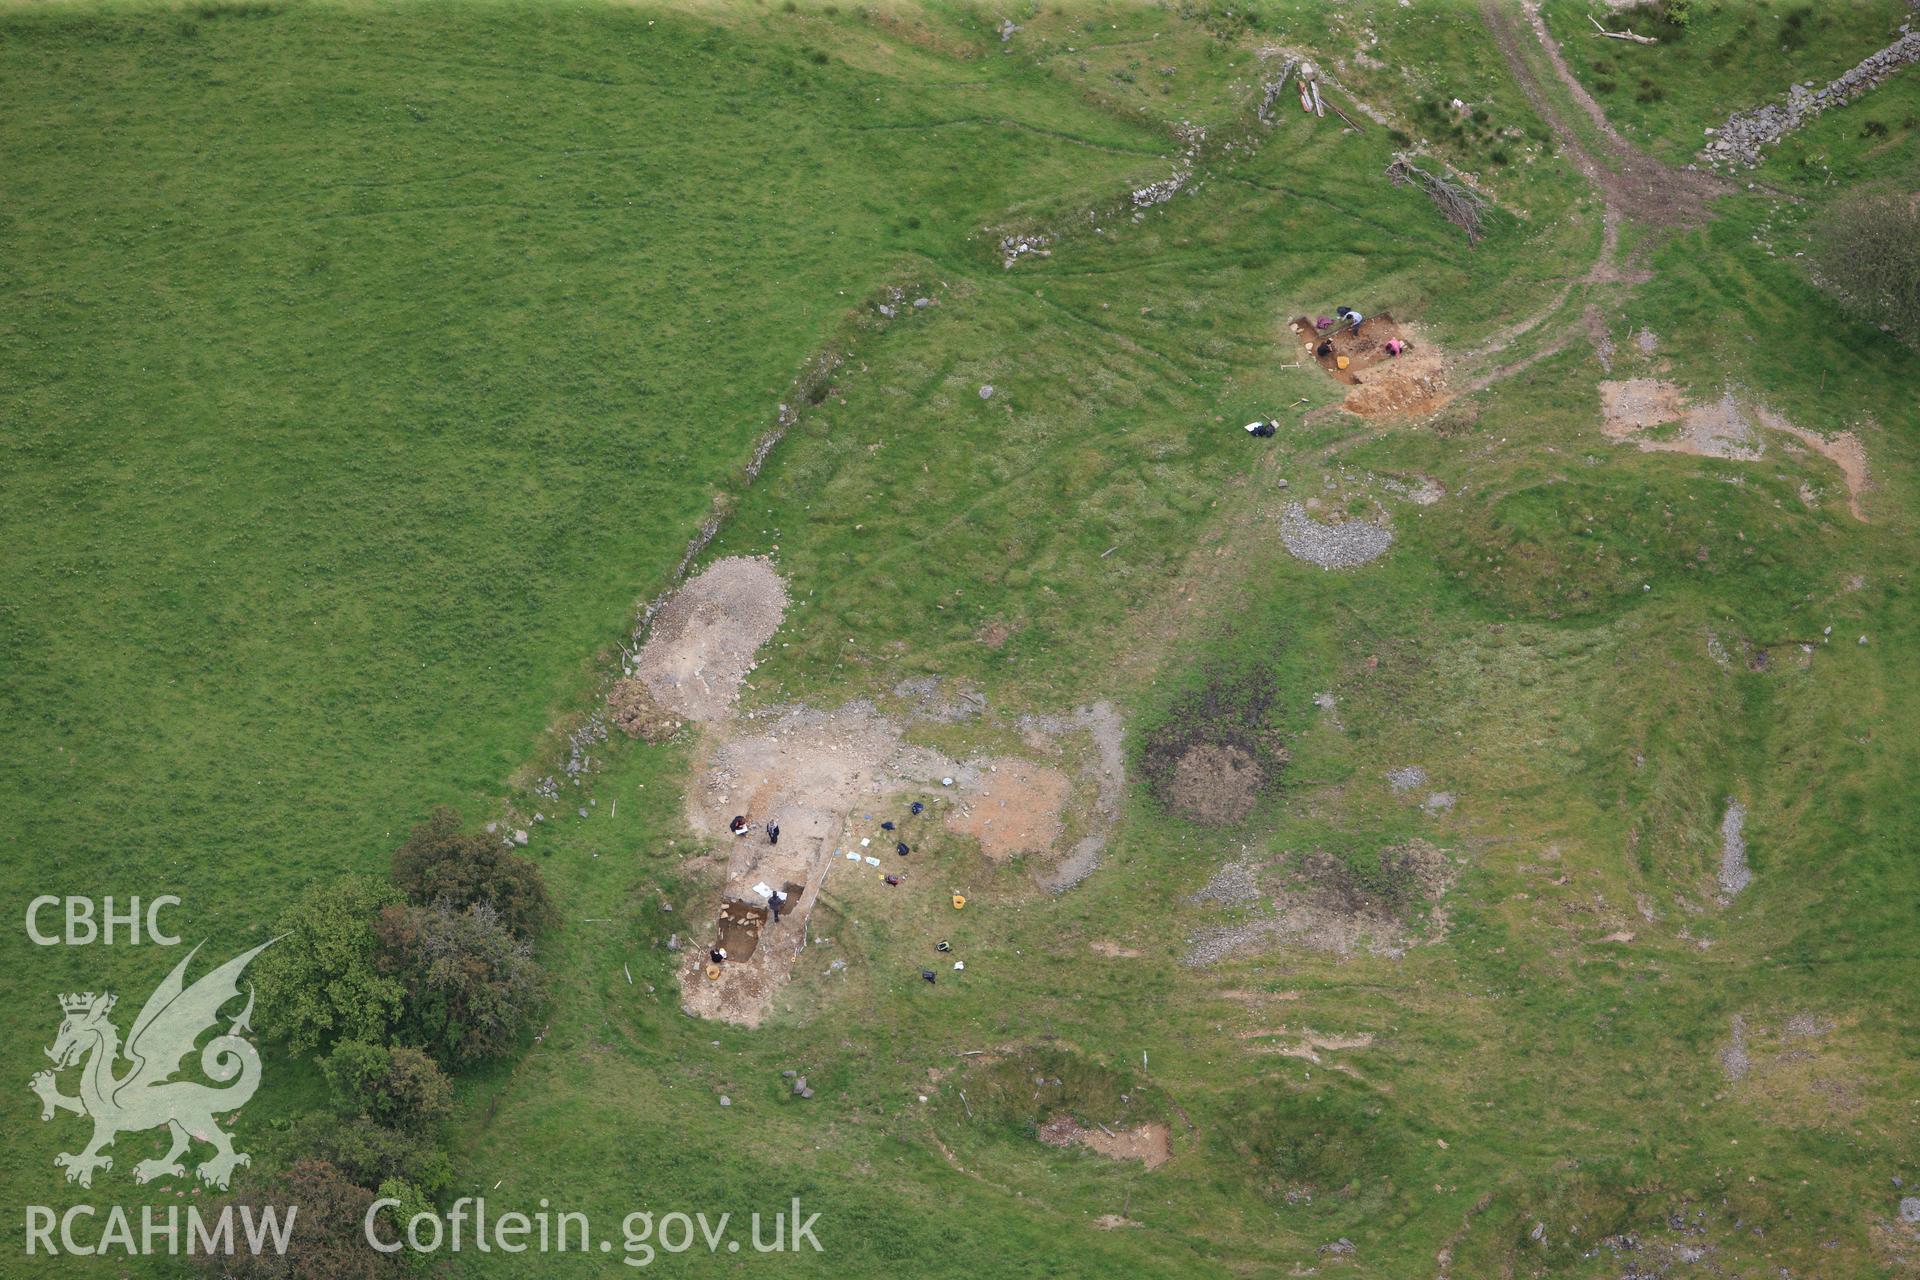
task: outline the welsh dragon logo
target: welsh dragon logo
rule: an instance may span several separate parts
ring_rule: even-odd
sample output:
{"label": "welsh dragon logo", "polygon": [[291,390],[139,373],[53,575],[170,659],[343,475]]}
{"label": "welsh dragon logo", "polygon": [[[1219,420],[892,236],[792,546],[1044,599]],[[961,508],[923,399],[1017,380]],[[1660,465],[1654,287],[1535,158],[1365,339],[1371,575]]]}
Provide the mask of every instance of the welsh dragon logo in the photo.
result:
{"label": "welsh dragon logo", "polygon": [[[64,1017],[54,1044],[45,1051],[55,1068],[38,1072],[28,1083],[41,1100],[43,1122],[62,1110],[92,1118],[93,1138],[79,1154],[63,1153],[54,1157],[69,1181],[90,1188],[95,1169],[112,1169],[112,1158],[101,1153],[120,1133],[167,1127],[173,1144],[163,1157],[139,1161],[133,1172],[138,1183],[186,1173],[180,1158],[196,1140],[215,1147],[214,1155],[196,1168],[197,1177],[211,1186],[226,1190],[234,1168],[250,1164],[250,1155],[234,1151],[231,1139],[215,1122],[215,1112],[231,1113],[251,1099],[260,1084],[260,1056],[246,1038],[254,1001],[250,986],[245,1008],[199,1052],[202,1072],[223,1088],[172,1078],[204,1032],[217,1026],[221,1007],[238,996],[239,975],[271,941],[240,955],[186,987],[183,977],[199,946],[180,962],[145,1002],[122,1048],[119,1031],[109,1019],[118,997],[107,993],[70,994],[59,998]],[[55,1074],[83,1062],[78,1097],[60,1094]],[[115,1072],[122,1055],[132,1064],[122,1075]]]}

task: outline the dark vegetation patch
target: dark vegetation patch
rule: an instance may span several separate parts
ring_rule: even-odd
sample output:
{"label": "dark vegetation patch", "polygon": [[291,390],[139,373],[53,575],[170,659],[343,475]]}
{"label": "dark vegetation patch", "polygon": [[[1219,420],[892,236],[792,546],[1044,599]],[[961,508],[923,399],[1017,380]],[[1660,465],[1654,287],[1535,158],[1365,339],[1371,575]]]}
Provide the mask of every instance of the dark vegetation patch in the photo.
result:
{"label": "dark vegetation patch", "polygon": [[[1826,287],[1861,307],[1868,318],[1882,322],[1909,343],[1917,341],[1915,328],[1920,327],[1920,203],[1909,192],[1882,186],[1850,194],[1832,203],[1814,225],[1810,241],[1811,261]],[[1869,119],[1861,130],[1863,136],[1883,136],[1889,131],[1883,123]]]}
{"label": "dark vegetation patch", "polygon": [[1415,840],[1364,856],[1343,857],[1324,851],[1305,852],[1286,876],[1288,889],[1315,909],[1382,926],[1412,924],[1443,893],[1450,874],[1444,853],[1425,841]]}
{"label": "dark vegetation patch", "polygon": [[1148,734],[1142,764],[1152,794],[1164,808],[1203,825],[1224,826],[1243,821],[1266,790],[1275,785],[1289,755],[1274,720],[1279,689],[1267,672],[1251,671],[1240,674],[1213,673],[1202,687],[1177,700],[1162,723]]}
{"label": "dark vegetation patch", "polygon": [[1301,1204],[1333,1198],[1370,1212],[1385,1208],[1396,1196],[1392,1171],[1404,1168],[1409,1140],[1400,1123],[1364,1086],[1330,1080],[1319,1088],[1299,1088],[1281,1080],[1266,1084],[1233,1111],[1239,1119],[1219,1136],[1239,1168],[1261,1196],[1280,1203]]}
{"label": "dark vegetation patch", "polygon": [[1163,1108],[1157,1092],[1137,1082],[1128,1067],[1108,1065],[1061,1044],[1039,1044],[984,1058],[965,1073],[958,1086],[968,1094],[964,1105],[975,1122],[998,1126],[1022,1139],[1037,1135],[1042,1126],[1057,1116],[1067,1115],[1089,1129],[1102,1125],[1115,1129],[1163,1119]]}

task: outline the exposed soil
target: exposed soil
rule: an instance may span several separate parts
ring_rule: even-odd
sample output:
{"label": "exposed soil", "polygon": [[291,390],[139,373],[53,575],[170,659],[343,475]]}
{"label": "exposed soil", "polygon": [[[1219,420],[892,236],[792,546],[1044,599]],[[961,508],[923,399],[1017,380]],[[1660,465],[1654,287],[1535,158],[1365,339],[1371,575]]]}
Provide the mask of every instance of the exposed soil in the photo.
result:
{"label": "exposed soil", "polygon": [[1236,678],[1215,675],[1204,688],[1182,698],[1172,709],[1167,720],[1148,737],[1143,763],[1154,796],[1166,808],[1202,825],[1229,826],[1244,820],[1287,759],[1287,753],[1268,721],[1276,693],[1269,678],[1259,674]]}
{"label": "exposed soil", "polygon": [[977,795],[951,809],[944,823],[950,830],[977,838],[984,856],[1000,862],[1022,853],[1051,852],[1062,831],[1062,816],[1071,788],[1069,777],[1058,769],[1013,757],[1003,757],[983,762],[986,772]]}
{"label": "exposed soil", "polygon": [[1242,821],[1256,804],[1265,776],[1253,754],[1234,744],[1198,743],[1181,754],[1175,764],[1167,790],[1171,806],[1195,822],[1217,826],[1234,824]]}
{"label": "exposed soil", "polygon": [[1098,1216],[1094,1222],[1096,1228],[1102,1230],[1109,1230],[1140,1227],[1144,1225],[1138,1221],[1116,1214],[1109,1213]]}
{"label": "exposed soil", "polygon": [[1326,1035],[1305,1027],[1295,1031],[1282,1027],[1275,1029],[1259,1029],[1240,1032],[1237,1037],[1244,1041],[1265,1041],[1270,1042],[1248,1046],[1256,1051],[1300,1058],[1318,1065],[1322,1060],[1319,1054],[1371,1047],[1375,1038],[1370,1032],[1350,1035]]}
{"label": "exposed soil", "polygon": [[1867,521],[1860,499],[1870,484],[1865,448],[1858,436],[1849,430],[1827,437],[1795,425],[1765,407],[1755,405],[1752,411],[1764,427],[1784,433],[1820,454],[1841,470],[1848,493],[1849,511],[1856,520]]}
{"label": "exposed soil", "polygon": [[660,707],[643,681],[632,678],[624,678],[614,683],[608,693],[607,702],[609,716],[614,725],[630,736],[651,743],[659,743],[671,737],[683,724],[682,718]]}
{"label": "exposed soil", "polygon": [[726,950],[730,963],[749,960],[757,948],[762,931],[769,917],[768,909],[733,900],[723,900],[717,920],[718,946]]}
{"label": "exposed soil", "polygon": [[1642,378],[1619,381],[1603,381],[1599,385],[1604,414],[1603,431],[1613,439],[1629,438],[1633,432],[1679,420],[1683,413],[1683,389],[1674,383]]}
{"label": "exposed soil", "polygon": [[1140,951],[1106,940],[1096,940],[1089,943],[1089,949],[1096,954],[1109,958],[1138,958],[1142,955]]}
{"label": "exposed soil", "polygon": [[[1360,416],[1419,416],[1437,410],[1447,399],[1446,362],[1442,353],[1423,338],[1417,341],[1386,312],[1366,318],[1357,333],[1345,328],[1324,337],[1316,331],[1312,317],[1298,316],[1290,324],[1290,333],[1301,345],[1304,356],[1313,360],[1334,379],[1351,387],[1341,407]],[[1410,350],[1398,357],[1391,356],[1385,345],[1391,338],[1408,342]],[[1322,344],[1331,348],[1327,356],[1317,354]],[[1340,358],[1346,358],[1346,368],[1340,368]]]}
{"label": "exposed soil", "polygon": [[1048,892],[1061,893],[1084,879],[1099,867],[1111,828],[1118,820],[1126,786],[1124,727],[1119,714],[1111,704],[1103,701],[1078,708],[1066,715],[1022,717],[1021,731],[1044,741],[1078,733],[1086,734],[1094,751],[1085,768],[1094,782],[1093,828],[1075,842],[1074,847],[1050,866],[1035,870],[1035,881]]}
{"label": "exposed soil", "polygon": [[[1631,442],[1646,452],[1673,452],[1746,461],[1757,459],[1764,450],[1759,436],[1731,391],[1709,405],[1687,405],[1682,389],[1673,383],[1644,378],[1598,384],[1603,406],[1602,432],[1612,439]],[[1649,429],[1678,422],[1680,431],[1671,437],[1642,434]]]}
{"label": "exposed soil", "polygon": [[[686,1011],[751,1026],[758,1025],[793,971],[821,885],[850,852],[895,864],[894,843],[918,844],[921,826],[939,824],[977,836],[989,857],[1052,852],[1061,837],[1064,810],[1075,787],[1066,770],[1014,756],[964,761],[905,740],[906,720],[889,717],[864,700],[830,711],[800,705],[748,713],[710,729],[694,761],[695,784],[685,798],[688,825],[727,851],[719,897],[730,905],[718,931],[731,956],[715,978],[706,975],[706,943],[688,954],[681,980]],[[1054,891],[1081,879],[1096,866],[1124,794],[1124,759],[1119,718],[1110,706],[1099,704],[1063,716],[1028,718],[1020,723],[1037,750],[1053,751],[1060,736],[1087,731],[1096,746],[1081,775],[1094,797],[1088,831],[1069,853],[1036,869],[1035,880]],[[785,888],[790,900],[780,925],[759,924],[756,947],[749,939],[766,898],[761,886]],[[728,825],[734,815],[746,816],[753,828],[747,836],[732,837]],[[764,836],[769,821],[782,829],[777,847]],[[911,815],[911,800],[925,804],[923,815]]]}
{"label": "exposed soil", "polygon": [[775,633],[783,617],[787,601],[785,582],[765,558],[736,557],[720,560],[676,590],[654,617],[649,635],[636,660],[635,673],[662,711],[696,721],[717,721],[729,713],[741,684],[754,667],[756,650]]}
{"label": "exposed soil", "polygon": [[[940,794],[942,777],[955,777],[957,787],[977,786],[979,772],[937,752],[905,742],[900,724],[879,713],[870,702],[859,701],[831,711],[802,706],[784,707],[740,721],[696,763],[704,778],[688,795],[688,823],[700,833],[725,840],[730,817],[743,814],[753,823],[777,822],[782,829],[781,848],[837,839],[847,811],[908,790]],[[734,844],[760,847],[765,840],[757,834]]]}
{"label": "exposed soil", "polygon": [[[1634,443],[1640,450],[1752,461],[1764,456],[1765,442],[1756,426],[1781,433],[1821,455],[1840,469],[1847,490],[1850,514],[1865,523],[1861,497],[1870,484],[1864,444],[1851,430],[1828,437],[1795,424],[1762,405],[1741,402],[1730,389],[1709,404],[1689,404],[1684,389],[1670,382],[1644,378],[1598,383],[1603,408],[1602,433],[1614,440]],[[1675,434],[1655,436],[1644,433],[1669,424],[1678,424]]]}
{"label": "exposed soil", "polygon": [[1041,1141],[1052,1146],[1064,1148],[1077,1143],[1109,1158],[1141,1160],[1148,1169],[1158,1168],[1171,1157],[1170,1129],[1164,1124],[1153,1123],[1111,1132],[1096,1128],[1083,1128],[1069,1115],[1057,1115],[1040,1127],[1038,1134]]}

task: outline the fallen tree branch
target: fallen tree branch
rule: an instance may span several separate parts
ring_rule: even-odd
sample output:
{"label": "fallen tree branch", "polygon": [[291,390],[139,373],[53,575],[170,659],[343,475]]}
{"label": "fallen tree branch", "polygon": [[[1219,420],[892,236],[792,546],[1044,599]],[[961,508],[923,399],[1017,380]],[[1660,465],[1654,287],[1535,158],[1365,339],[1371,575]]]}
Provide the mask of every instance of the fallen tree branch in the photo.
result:
{"label": "fallen tree branch", "polygon": [[1471,244],[1477,242],[1483,232],[1483,216],[1490,203],[1471,188],[1419,167],[1404,153],[1396,153],[1385,171],[1396,186],[1411,182],[1419,183],[1447,219],[1465,231]]}
{"label": "fallen tree branch", "polygon": [[1644,36],[1629,31],[1619,32],[1611,32],[1606,30],[1592,15],[1588,15],[1590,20],[1596,28],[1598,34],[1607,38],[1629,41],[1644,45],[1654,45],[1658,43],[1657,38]]}

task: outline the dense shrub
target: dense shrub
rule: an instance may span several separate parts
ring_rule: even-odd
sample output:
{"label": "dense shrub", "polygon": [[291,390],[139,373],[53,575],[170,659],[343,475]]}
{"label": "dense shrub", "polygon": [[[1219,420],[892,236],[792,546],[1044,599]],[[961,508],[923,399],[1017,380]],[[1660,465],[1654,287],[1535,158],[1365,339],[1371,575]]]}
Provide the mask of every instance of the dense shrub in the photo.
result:
{"label": "dense shrub", "polygon": [[438,1198],[453,1186],[452,1162],[433,1137],[379,1124],[364,1115],[347,1118],[328,1112],[307,1112],[293,1120],[288,1136],[293,1147],[305,1157],[324,1161],[352,1183],[366,1189],[376,1188],[389,1179],[402,1179],[432,1198]]}
{"label": "dense shrub", "polygon": [[304,892],[279,920],[279,939],[260,956],[251,969],[260,993],[256,1021],[264,1034],[282,1039],[295,1054],[326,1048],[342,1038],[381,1043],[403,1010],[404,992],[398,981],[377,971],[373,922],[382,907],[396,902],[400,896],[390,887],[373,880],[356,878],[313,886]]}
{"label": "dense shrub", "polygon": [[493,907],[506,927],[521,938],[532,938],[551,920],[552,910],[539,869],[528,859],[511,851],[499,837],[478,831],[463,831],[459,814],[450,808],[437,808],[427,823],[416,826],[392,858],[392,877],[395,885],[417,906],[445,904],[459,911],[480,902]]}
{"label": "dense shrub", "polygon": [[402,1046],[389,1047],[357,1041],[342,1041],[321,1064],[337,1110],[345,1116],[365,1115],[381,1124],[417,1132],[443,1119],[452,1104],[452,1082],[433,1060],[421,1050]]}
{"label": "dense shrub", "polygon": [[222,1280],[382,1280],[408,1274],[407,1264],[397,1255],[384,1254],[367,1247],[362,1224],[376,1197],[373,1190],[357,1185],[338,1168],[325,1160],[303,1159],[248,1194],[229,1197],[223,1204],[245,1207],[258,1214],[269,1208],[284,1221],[290,1205],[298,1207],[284,1256],[269,1249],[255,1256],[241,1246],[232,1254],[197,1254],[196,1263],[203,1274]]}
{"label": "dense shrub", "polygon": [[491,907],[481,902],[459,911],[442,904],[429,907],[391,905],[382,910],[375,924],[381,973],[398,980],[408,993],[398,1040],[419,1046],[450,1067],[504,1055],[516,1046],[543,997],[544,977],[525,939],[515,936]]}
{"label": "dense shrub", "polygon": [[1875,191],[1842,198],[1815,224],[1810,257],[1822,281],[1857,306],[1867,318],[1889,325],[1909,343],[1920,333],[1920,203],[1903,191]]}

